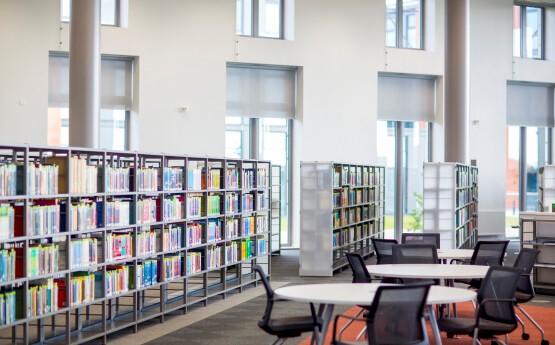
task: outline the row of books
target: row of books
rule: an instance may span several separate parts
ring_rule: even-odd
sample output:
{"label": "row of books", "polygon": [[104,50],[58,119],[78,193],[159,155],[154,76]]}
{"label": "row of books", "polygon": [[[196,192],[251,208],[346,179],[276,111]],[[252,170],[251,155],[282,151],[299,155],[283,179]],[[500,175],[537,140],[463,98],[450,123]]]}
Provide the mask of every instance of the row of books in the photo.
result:
{"label": "row of books", "polygon": [[187,196],[187,198],[186,205],[188,218],[189,217],[200,217],[202,216],[202,212],[204,208],[203,205],[203,198],[202,194],[191,194]]}
{"label": "row of books", "polygon": [[208,201],[207,215],[210,216],[215,215],[219,215],[220,213],[220,196],[218,195],[210,195],[209,194],[207,202]]}
{"label": "row of books", "polygon": [[4,197],[9,196],[15,196],[17,193],[17,169],[15,164],[0,164],[0,196]]}
{"label": "row of books", "polygon": [[97,204],[94,202],[88,202],[82,201],[78,203],[70,205],[71,231],[81,231],[92,230],[97,228]]}
{"label": "row of books", "polygon": [[238,237],[239,237],[239,219],[237,218],[228,218],[227,220],[226,218],[225,229],[225,238],[228,239],[232,239]]}
{"label": "row of books", "polygon": [[[36,205],[28,207],[27,220],[28,235],[33,236],[52,234],[59,233],[60,231],[60,204],[54,205]],[[21,207],[17,209],[23,212],[23,208]]]}
{"label": "row of books", "polygon": [[74,272],[69,282],[69,290],[65,284],[65,279],[56,280],[58,286],[59,294],[58,303],[59,307],[64,307],[81,305],[87,303],[93,302],[95,298],[95,274],[88,272]]}
{"label": "row of books", "polygon": [[164,168],[163,173],[163,185],[165,191],[179,191],[183,189],[183,169],[176,167],[167,167],[169,168]]}
{"label": "row of books", "polygon": [[463,189],[461,190],[457,190],[456,193],[457,194],[456,199],[457,202],[456,207],[460,207],[469,203],[470,201],[470,196],[471,194],[468,189]]}
{"label": "row of books", "polygon": [[68,193],[77,194],[98,193],[98,167],[94,165],[89,165],[87,159],[76,156],[72,156],[69,158],[70,178],[66,175],[68,161],[66,157],[60,156],[48,157],[45,160],[47,164],[57,164],[60,168],[59,172],[60,192],[63,193]]}
{"label": "row of books", "polygon": [[235,189],[239,188],[239,175],[237,167],[228,167],[226,170],[225,180],[225,184],[226,188],[231,189]]}
{"label": "row of books", "polygon": [[142,256],[156,254],[157,248],[157,238],[156,233],[153,229],[149,231],[145,231],[141,232],[137,235],[137,256]]}
{"label": "row of books", "polygon": [[[117,227],[126,226],[130,224],[130,201],[110,201],[106,203],[106,227]],[[99,219],[96,220],[100,224],[102,223],[101,212],[98,212]],[[101,209],[103,203],[98,201],[97,207]]]}
{"label": "row of books", "polygon": [[256,186],[259,188],[269,188],[269,173],[268,169],[259,167],[257,171],[257,182]]}
{"label": "row of books", "polygon": [[359,206],[354,208],[337,210],[332,213],[332,219],[333,227],[336,228],[363,221],[375,218],[380,212],[381,208],[376,205],[370,205],[368,206]]}
{"label": "row of books", "polygon": [[225,248],[225,264],[232,264],[238,262],[238,246],[237,242],[231,242],[231,244],[227,245]]}
{"label": "row of books", "polygon": [[210,247],[207,251],[207,269],[213,269],[218,267],[222,265],[221,260],[221,246],[212,246],[214,247]]}
{"label": "row of books", "polygon": [[164,199],[163,206],[163,217],[164,221],[173,221],[183,219],[183,199],[179,197],[172,196],[172,197]]}
{"label": "row of books", "polygon": [[200,245],[202,242],[202,225],[198,223],[192,223],[187,225],[186,242],[187,246],[193,246]]}
{"label": "row of books", "polygon": [[136,287],[141,288],[157,284],[158,280],[158,274],[157,276],[158,268],[158,260],[146,260],[148,261],[140,262],[137,266],[137,282]]}
{"label": "row of books", "polygon": [[269,205],[268,204],[268,199],[266,193],[258,193],[256,194],[257,198],[256,202],[257,204],[257,209],[260,210],[264,210],[268,209]]}
{"label": "row of books", "polygon": [[247,193],[249,194],[243,194],[242,197],[242,206],[243,212],[252,212],[254,209],[254,198],[253,194]]}
{"label": "row of books", "polygon": [[107,193],[115,193],[130,192],[130,183],[129,179],[130,173],[130,169],[127,167],[115,167],[105,166],[105,185]]}
{"label": "row of books", "polygon": [[[106,286],[105,285],[106,291],[105,297],[109,297],[114,296],[129,291],[129,266],[108,266],[106,272],[105,276]],[[102,272],[95,272],[96,287],[103,286],[101,285],[102,279]]]}
{"label": "row of books", "polygon": [[54,281],[54,279],[50,278],[41,283],[29,287],[26,292],[22,289],[16,290],[16,303],[19,304],[17,300],[21,301],[25,298],[27,309],[26,307],[25,315],[21,315],[16,307],[16,316],[22,318],[28,317],[26,318],[34,317],[54,312],[58,310],[58,298],[59,294],[58,287],[58,283]]}
{"label": "row of books", "polygon": [[160,260],[160,278],[164,281],[166,281],[177,278],[181,276],[181,255],[173,255],[171,256],[167,256]]}
{"label": "row of books", "polygon": [[114,261],[131,258],[133,256],[132,251],[133,246],[132,235],[129,233],[106,233],[106,244],[105,248],[106,252],[106,261]]}
{"label": "row of books", "polygon": [[[29,245],[27,253],[28,254],[27,261],[27,277],[33,277],[53,273],[58,271],[59,253],[59,244],[37,244],[35,245]],[[23,249],[24,248],[17,248],[16,252]]]}
{"label": "row of books", "polygon": [[202,257],[200,252],[191,252],[186,254],[186,275],[189,276],[198,273],[202,271]]}
{"label": "row of books", "polygon": [[258,239],[257,240],[257,249],[258,249],[257,253],[259,253],[256,255],[263,255],[267,254],[267,241],[264,239],[260,238]]}
{"label": "row of books", "polygon": [[58,173],[59,169],[58,165],[52,165],[32,164],[33,163],[27,165],[27,195],[50,195],[58,193]]}
{"label": "row of books", "polygon": [[16,252],[14,248],[8,249],[0,249],[0,283],[11,281],[16,279]]}
{"label": "row of books", "polygon": [[4,291],[0,293],[0,326],[14,323],[16,320],[16,291]]}
{"label": "row of books", "polygon": [[237,193],[226,193],[225,198],[225,212],[228,213],[238,213],[240,212],[239,205],[239,194]]}
{"label": "row of books", "polygon": [[142,192],[158,192],[158,169],[152,168],[137,168],[136,171],[137,187],[137,191]]}
{"label": "row of books", "polygon": [[70,241],[71,251],[71,268],[86,268],[91,265],[97,264],[98,260],[98,248],[97,244],[98,242],[96,238],[84,238]]}
{"label": "row of books", "polygon": [[200,167],[188,167],[187,172],[187,189],[192,190],[199,190],[204,189],[205,185],[204,183],[204,179],[202,177],[202,173],[203,169]]}
{"label": "row of books", "polygon": [[359,186],[372,186],[378,184],[379,173],[369,170],[371,168],[365,167],[343,167],[341,170],[341,166],[336,166],[333,176],[333,187],[339,187],[344,185]]}
{"label": "row of books", "polygon": [[219,241],[222,239],[221,234],[220,222],[216,219],[212,220],[207,221],[207,243],[216,242],[214,241]]}
{"label": "row of books", "polygon": [[252,241],[249,239],[247,239],[241,242],[241,257],[243,260],[248,259],[249,259],[255,255],[253,251]]}
{"label": "row of books", "polygon": [[9,205],[0,205],[0,240],[4,240],[9,239],[14,237],[14,231],[15,215],[14,208]]}
{"label": "row of books", "polygon": [[[141,199],[137,201],[136,224],[144,224],[153,223],[157,220],[156,216],[157,212],[157,203],[155,199]],[[164,202],[165,204],[165,199]]]}
{"label": "row of books", "polygon": [[209,168],[207,176],[207,188],[210,189],[220,189],[221,187],[221,168]]}

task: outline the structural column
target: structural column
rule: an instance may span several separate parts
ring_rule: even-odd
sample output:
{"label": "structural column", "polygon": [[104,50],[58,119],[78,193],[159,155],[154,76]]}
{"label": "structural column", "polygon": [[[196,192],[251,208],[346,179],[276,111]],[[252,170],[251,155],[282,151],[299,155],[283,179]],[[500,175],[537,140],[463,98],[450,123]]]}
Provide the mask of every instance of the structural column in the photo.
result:
{"label": "structural column", "polygon": [[445,150],[445,162],[459,162],[469,164],[469,126],[468,103],[468,88],[469,78],[468,73],[469,55],[468,32],[469,26],[468,22],[469,0],[450,0],[445,2],[446,33],[445,38]]}
{"label": "structural column", "polygon": [[69,146],[93,148],[98,148],[99,139],[100,80],[100,0],[71,0],[70,40],[69,83]]}

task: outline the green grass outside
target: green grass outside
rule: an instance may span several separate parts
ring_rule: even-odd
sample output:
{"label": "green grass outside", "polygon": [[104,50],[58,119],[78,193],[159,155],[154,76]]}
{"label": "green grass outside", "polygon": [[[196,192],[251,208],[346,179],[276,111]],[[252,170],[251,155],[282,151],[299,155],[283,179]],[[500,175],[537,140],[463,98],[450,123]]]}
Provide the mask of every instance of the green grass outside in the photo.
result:
{"label": "green grass outside", "polygon": [[[384,216],[384,228],[387,229],[393,229],[394,227],[394,216],[392,215],[386,215],[388,216]],[[404,215],[403,220],[403,229],[410,229],[412,222],[413,224],[413,219],[414,219],[412,215]]]}

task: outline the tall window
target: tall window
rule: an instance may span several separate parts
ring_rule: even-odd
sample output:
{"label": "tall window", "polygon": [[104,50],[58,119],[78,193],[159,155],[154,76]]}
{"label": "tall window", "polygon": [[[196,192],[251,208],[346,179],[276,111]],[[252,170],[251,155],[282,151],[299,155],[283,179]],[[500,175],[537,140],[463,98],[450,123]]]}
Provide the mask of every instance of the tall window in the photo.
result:
{"label": "tall window", "polygon": [[527,58],[542,59],[544,58],[543,48],[544,44],[544,9],[540,7],[527,6],[523,5],[514,5],[513,10],[513,55],[517,57]]}
{"label": "tall window", "polygon": [[422,17],[423,0],[386,0],[386,46],[391,47],[403,48],[422,49],[423,26]]}
{"label": "tall window", "polygon": [[283,38],[283,19],[284,7],[283,0],[236,0],[236,33],[239,35],[270,38]]}
{"label": "tall window", "polygon": [[[101,64],[101,100],[99,122],[99,147],[118,150],[124,150],[128,148],[128,136],[129,120],[132,103],[132,76],[133,62],[131,58],[121,57],[102,57]],[[67,54],[52,54],[49,58],[49,96],[47,144],[54,146],[69,146],[69,58]]]}
{"label": "tall window", "polygon": [[[119,26],[120,2],[119,0],[101,0],[101,25],[112,26]],[[70,22],[71,4],[71,0],[61,0],[61,20],[64,22]]]}

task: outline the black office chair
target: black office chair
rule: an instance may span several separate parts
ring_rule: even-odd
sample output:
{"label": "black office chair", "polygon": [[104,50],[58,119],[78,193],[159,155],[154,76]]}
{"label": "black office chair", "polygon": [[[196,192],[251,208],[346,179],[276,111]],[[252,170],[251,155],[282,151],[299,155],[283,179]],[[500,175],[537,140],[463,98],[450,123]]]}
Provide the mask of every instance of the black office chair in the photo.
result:
{"label": "black office chair", "polygon": [[401,244],[435,244],[438,250],[440,247],[440,233],[402,233],[402,239]]}
{"label": "black office chair", "polygon": [[[439,264],[437,249],[435,244],[414,244],[397,244],[392,247],[393,258],[392,263],[395,264]],[[434,280],[412,279],[403,278],[399,279],[404,283],[427,282],[431,284],[440,285],[440,280]]]}
{"label": "black office chair", "polygon": [[313,335],[311,343],[315,343],[322,326],[322,319],[317,316],[313,304],[310,302],[311,316],[301,316],[289,317],[273,318],[272,314],[274,302],[278,301],[274,297],[274,293],[267,279],[261,266],[257,265],[252,269],[259,274],[266,292],[267,298],[267,302],[264,314],[262,318],[258,323],[259,327],[269,334],[277,336],[279,338],[272,344],[283,344],[287,338],[296,337],[306,332],[312,332]]}
{"label": "black office chair", "polygon": [[[478,241],[474,249],[472,256],[470,260],[465,260],[453,259],[450,263],[458,262],[464,264],[494,266],[502,266],[509,241],[505,240],[503,241]],[[480,289],[481,279],[457,279],[456,282],[467,284],[474,288]]]}
{"label": "black office chair", "polygon": [[[544,331],[538,323],[522,308],[521,303],[527,303],[535,297],[535,293],[531,277],[531,273],[535,262],[540,252],[539,250],[527,248],[522,248],[513,266],[523,269],[523,272],[520,278],[515,292],[516,306],[529,321],[540,331],[542,339],[541,345],[549,345],[549,341],[545,339],[545,335]],[[521,319],[517,315],[517,319],[522,328],[522,339],[528,340],[530,336],[526,331],[525,326]]]}
{"label": "black office chair", "polygon": [[392,246],[398,244],[397,240],[391,239],[376,239],[372,238],[371,240],[377,257],[377,264],[392,264]]}
{"label": "black office chair", "polygon": [[[455,334],[465,334],[473,337],[473,344],[479,344],[479,339],[491,339],[500,344],[506,344],[508,338],[507,334],[516,329],[518,325],[514,309],[515,303],[514,294],[522,272],[521,268],[494,266],[489,269],[477,294],[477,310],[474,318],[464,318],[460,317],[446,318],[442,318],[438,320],[438,326],[441,331],[447,332],[448,337],[452,337]],[[505,335],[505,342],[498,338],[497,335]]]}
{"label": "black office chair", "polygon": [[336,336],[339,318],[344,318],[360,322],[365,322],[366,326],[367,344],[372,345],[392,344],[403,345],[407,344],[416,345],[428,345],[429,342],[425,325],[423,312],[425,307],[430,285],[428,284],[415,284],[413,285],[402,285],[380,286],[377,290],[368,313],[362,318],[355,318],[343,315],[336,316],[334,323],[332,345],[339,345],[354,344],[351,342],[342,341],[341,338]]}

